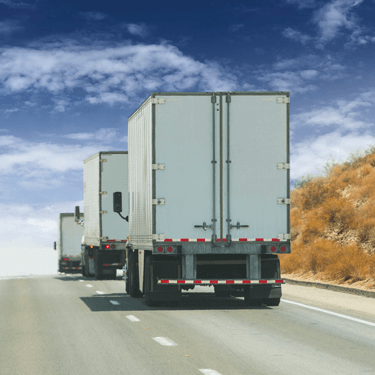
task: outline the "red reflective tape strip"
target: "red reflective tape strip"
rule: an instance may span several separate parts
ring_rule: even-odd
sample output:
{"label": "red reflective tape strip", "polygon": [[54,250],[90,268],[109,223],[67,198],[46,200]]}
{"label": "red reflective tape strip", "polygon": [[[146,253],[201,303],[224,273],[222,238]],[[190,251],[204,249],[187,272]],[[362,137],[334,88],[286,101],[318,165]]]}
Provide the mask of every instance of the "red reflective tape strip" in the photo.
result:
{"label": "red reflective tape strip", "polygon": [[102,265],[107,266],[109,264],[104,264]]}
{"label": "red reflective tape strip", "polygon": [[95,259],[92,257],[88,258],[91,259]]}
{"label": "red reflective tape strip", "polygon": [[181,238],[180,241],[183,242],[187,242],[190,240],[186,238]]}
{"label": "red reflective tape strip", "polygon": [[121,242],[127,242],[127,240],[121,240]]}
{"label": "red reflective tape strip", "polygon": [[280,239],[276,238],[272,238],[272,241],[280,241]]}
{"label": "red reflective tape strip", "polygon": [[160,283],[164,284],[168,284],[169,282],[169,280],[160,280]]}
{"label": "red reflective tape strip", "polygon": [[115,242],[117,240],[113,239],[111,240],[107,240],[107,242]]}
{"label": "red reflective tape strip", "polygon": [[283,280],[275,280],[275,283],[282,283],[285,281]]}
{"label": "red reflective tape strip", "polygon": [[247,238],[239,238],[239,241],[247,241]]}
{"label": "red reflective tape strip", "polygon": [[210,280],[210,284],[217,284],[218,282],[218,280]]}
{"label": "red reflective tape strip", "polygon": [[251,282],[251,280],[243,280],[242,283],[245,284],[250,284]]}
{"label": "red reflective tape strip", "polygon": [[172,242],[172,239],[164,239],[164,242]]}
{"label": "red reflective tape strip", "polygon": [[255,238],[255,241],[264,241],[264,239],[262,238]]}
{"label": "red reflective tape strip", "polygon": [[234,280],[226,280],[226,284],[234,284]]}
{"label": "red reflective tape strip", "polygon": [[267,280],[259,280],[259,284],[263,284],[267,283]]}
{"label": "red reflective tape strip", "polygon": [[177,284],[185,284],[185,280],[177,280]]}
{"label": "red reflective tape strip", "polygon": [[205,242],[205,238],[199,238],[198,237],[197,242]]}
{"label": "red reflective tape strip", "polygon": [[194,280],[194,284],[201,284],[201,280]]}

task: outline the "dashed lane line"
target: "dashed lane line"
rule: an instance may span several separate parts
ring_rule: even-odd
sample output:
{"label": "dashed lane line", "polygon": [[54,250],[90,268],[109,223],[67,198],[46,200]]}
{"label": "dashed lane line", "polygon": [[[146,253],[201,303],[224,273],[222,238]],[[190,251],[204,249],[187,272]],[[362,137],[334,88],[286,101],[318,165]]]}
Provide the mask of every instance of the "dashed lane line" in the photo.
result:
{"label": "dashed lane line", "polygon": [[91,284],[87,284],[86,287],[92,287],[92,285]]}
{"label": "dashed lane line", "polygon": [[133,315],[129,315],[127,316],[126,317],[126,318],[133,322],[138,322],[141,320],[139,319]]}
{"label": "dashed lane line", "polygon": [[200,372],[206,375],[221,375],[220,373],[212,369],[199,369]]}
{"label": "dashed lane line", "polygon": [[170,339],[165,337],[154,337],[153,340],[154,340],[160,344],[164,346],[176,346],[179,345]]}
{"label": "dashed lane line", "polygon": [[345,315],[326,310],[296,302],[287,300],[281,299],[282,302],[286,302],[287,303],[292,304],[306,308],[317,311],[332,315],[350,320],[364,324],[375,327],[375,323],[370,322],[363,320],[355,318]]}
{"label": "dashed lane line", "polygon": [[96,291],[97,294],[105,294],[105,292],[100,291]]}
{"label": "dashed lane line", "polygon": [[110,300],[110,303],[114,305],[120,305],[120,303],[118,301]]}

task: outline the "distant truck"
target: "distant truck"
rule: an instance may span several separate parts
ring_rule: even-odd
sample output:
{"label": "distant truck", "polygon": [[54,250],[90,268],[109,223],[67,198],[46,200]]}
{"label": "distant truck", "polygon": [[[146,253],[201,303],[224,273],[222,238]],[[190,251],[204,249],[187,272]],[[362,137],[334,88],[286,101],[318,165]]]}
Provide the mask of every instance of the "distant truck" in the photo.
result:
{"label": "distant truck", "polygon": [[[192,289],[197,285],[213,285],[218,296],[244,296],[248,305],[279,306],[282,282],[278,254],[290,253],[290,210],[289,110],[290,92],[245,92],[159,93],[151,95],[130,117],[128,123],[129,159],[129,212],[129,229],[129,247],[127,275],[129,293],[133,298],[145,295],[146,305],[152,305],[160,301],[179,301],[182,290]],[[116,203],[118,196],[114,198],[114,207],[121,210]]]}
{"label": "distant truck", "polygon": [[[83,223],[84,231],[84,238],[81,245],[82,274],[88,277],[93,275],[96,279],[111,278],[115,280],[117,269],[123,269],[126,259],[125,251],[127,244],[128,223],[124,220],[118,220],[117,214],[113,212],[112,203],[113,192],[120,192],[126,195],[128,190],[127,183],[128,179],[127,162],[128,155],[125,151],[117,152],[100,152],[84,160],[84,206],[85,218]],[[79,208],[77,205],[76,210],[76,221],[79,222]]]}
{"label": "distant truck", "polygon": [[[54,245],[54,249],[58,251],[58,272],[70,273],[81,272],[81,261],[80,246],[83,233],[83,226],[77,226],[74,213],[62,213],[59,215],[58,232],[58,239]],[[83,212],[80,216],[80,220],[82,220],[84,216]]]}

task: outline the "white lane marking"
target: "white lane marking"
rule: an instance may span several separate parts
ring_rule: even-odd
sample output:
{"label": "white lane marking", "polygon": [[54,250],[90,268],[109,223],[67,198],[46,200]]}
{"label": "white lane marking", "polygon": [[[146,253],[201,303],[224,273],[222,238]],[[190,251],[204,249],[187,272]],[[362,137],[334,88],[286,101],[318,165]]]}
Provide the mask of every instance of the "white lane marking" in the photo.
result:
{"label": "white lane marking", "polygon": [[117,301],[110,300],[110,304],[111,302],[113,305],[117,305],[121,304]]}
{"label": "white lane marking", "polygon": [[85,280],[80,279],[79,282],[83,282]]}
{"label": "white lane marking", "polygon": [[355,318],[345,315],[326,310],[307,305],[295,302],[282,299],[280,300],[283,302],[284,302],[292,304],[311,309],[317,311],[336,316],[350,320],[357,322],[375,327],[375,323],[370,322],[363,320]]}
{"label": "white lane marking", "polygon": [[100,291],[96,291],[97,294],[105,294],[105,292]]}
{"label": "white lane marking", "polygon": [[92,287],[92,285],[90,284],[85,285],[88,287]]}
{"label": "white lane marking", "polygon": [[199,369],[199,371],[206,375],[221,375],[220,373],[212,369]]}
{"label": "white lane marking", "polygon": [[136,322],[140,321],[138,318],[133,315],[127,315],[129,316],[125,316],[131,321]]}
{"label": "white lane marking", "polygon": [[178,344],[168,338],[164,337],[154,337],[153,340],[154,340],[160,344],[166,346],[177,346]]}

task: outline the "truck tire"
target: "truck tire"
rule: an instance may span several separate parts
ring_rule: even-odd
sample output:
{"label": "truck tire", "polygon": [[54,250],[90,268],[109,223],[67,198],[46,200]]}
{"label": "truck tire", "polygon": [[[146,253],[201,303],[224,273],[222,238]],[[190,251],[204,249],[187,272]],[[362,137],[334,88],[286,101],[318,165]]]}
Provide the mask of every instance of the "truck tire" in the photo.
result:
{"label": "truck tire", "polygon": [[138,251],[130,251],[129,254],[129,274],[128,278],[129,282],[129,295],[132,297],[137,298],[142,296],[142,295],[139,289],[139,285],[138,264]]}
{"label": "truck tire", "polygon": [[147,306],[154,306],[157,304],[152,299],[151,285],[152,281],[151,276],[151,263],[152,257],[148,255],[145,259],[145,268],[144,273],[145,271],[145,278],[144,276],[145,282],[145,291],[144,289],[145,295],[145,302]]}
{"label": "truck tire", "polygon": [[95,250],[94,255],[94,261],[95,275],[95,279],[100,280],[104,279],[103,278],[102,269],[101,258],[98,250]]}
{"label": "truck tire", "polygon": [[226,298],[230,297],[230,292],[229,290],[225,290],[225,288],[221,288],[220,286],[214,286],[214,288],[215,296],[221,298]]}
{"label": "truck tire", "polygon": [[89,277],[90,276],[89,271],[89,258],[88,249],[85,249],[84,257],[85,261],[85,271],[84,275],[85,277]]}
{"label": "truck tire", "polygon": [[280,298],[269,298],[264,301],[264,304],[268,306],[279,306],[280,302]]}
{"label": "truck tire", "polygon": [[264,300],[259,298],[257,299],[252,298],[251,294],[251,290],[248,286],[245,290],[245,294],[244,301],[246,306],[257,307],[261,307],[264,301]]}
{"label": "truck tire", "polygon": [[85,276],[85,267],[86,266],[82,265],[82,269],[81,270],[82,276]]}

